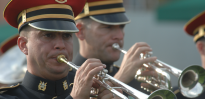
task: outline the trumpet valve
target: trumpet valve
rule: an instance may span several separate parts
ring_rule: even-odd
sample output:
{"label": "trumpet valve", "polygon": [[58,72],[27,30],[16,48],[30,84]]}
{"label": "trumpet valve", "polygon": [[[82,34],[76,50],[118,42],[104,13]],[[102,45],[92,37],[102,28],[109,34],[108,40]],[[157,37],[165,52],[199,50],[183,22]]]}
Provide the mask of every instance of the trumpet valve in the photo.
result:
{"label": "trumpet valve", "polygon": [[99,77],[101,80],[105,78],[105,77],[108,72],[108,70],[107,69],[103,69],[101,72],[100,70]]}

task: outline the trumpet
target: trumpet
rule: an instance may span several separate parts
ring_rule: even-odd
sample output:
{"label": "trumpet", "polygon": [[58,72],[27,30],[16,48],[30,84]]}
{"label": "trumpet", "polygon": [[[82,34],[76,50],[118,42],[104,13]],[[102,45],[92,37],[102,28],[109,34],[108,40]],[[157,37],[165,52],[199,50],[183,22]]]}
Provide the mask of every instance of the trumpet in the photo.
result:
{"label": "trumpet", "polygon": [[[101,79],[95,79],[97,78],[93,77],[94,81],[99,84],[99,85],[104,87],[110,91],[115,95],[121,98],[122,99],[129,99],[126,96],[114,89],[121,89],[128,94],[137,99],[177,99],[174,93],[168,90],[164,89],[160,89],[155,91],[150,95],[145,94],[129,86],[107,74],[106,75],[107,71],[105,68],[104,70],[100,72],[97,76],[98,77]],[[71,62],[67,61],[67,60],[64,55],[58,55],[57,60],[60,63],[65,63],[71,67],[76,70],[78,70],[79,66],[77,66]],[[118,87],[112,87],[108,85],[108,84],[104,82],[106,81],[110,81],[116,85],[120,86]]]}
{"label": "trumpet", "polygon": [[[143,66],[147,67],[151,66],[157,73],[163,75],[165,78],[165,80],[160,79],[156,79],[152,77],[139,77],[136,73],[135,78],[135,79],[143,81],[142,80],[142,79],[146,82],[157,88],[168,89],[172,88],[171,87],[170,77],[168,73],[172,74],[178,78],[178,84],[180,92],[186,97],[190,98],[194,98],[199,96],[204,91],[205,87],[205,78],[204,80],[205,74],[205,70],[201,66],[195,65],[190,66],[184,69],[183,71],[176,68],[157,59],[154,63],[143,64]],[[119,50],[123,53],[125,54],[128,52],[120,48],[119,44],[115,43],[111,46],[114,48]],[[148,54],[140,54],[141,58],[146,58],[150,57],[152,53],[150,52],[146,53]],[[139,69],[137,72],[141,72]]]}

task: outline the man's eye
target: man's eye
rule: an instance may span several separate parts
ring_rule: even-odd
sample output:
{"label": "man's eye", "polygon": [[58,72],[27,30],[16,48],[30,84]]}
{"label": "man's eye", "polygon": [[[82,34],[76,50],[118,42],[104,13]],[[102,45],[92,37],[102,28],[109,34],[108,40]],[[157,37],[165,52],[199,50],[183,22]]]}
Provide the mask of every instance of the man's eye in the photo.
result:
{"label": "man's eye", "polygon": [[62,36],[66,38],[72,37],[72,35],[73,34],[67,33]]}
{"label": "man's eye", "polygon": [[120,28],[124,29],[125,25],[120,25]]}
{"label": "man's eye", "polygon": [[43,35],[46,37],[50,37],[54,36],[50,33]]}
{"label": "man's eye", "polygon": [[113,27],[111,26],[105,26],[105,28],[107,28],[111,29]]}

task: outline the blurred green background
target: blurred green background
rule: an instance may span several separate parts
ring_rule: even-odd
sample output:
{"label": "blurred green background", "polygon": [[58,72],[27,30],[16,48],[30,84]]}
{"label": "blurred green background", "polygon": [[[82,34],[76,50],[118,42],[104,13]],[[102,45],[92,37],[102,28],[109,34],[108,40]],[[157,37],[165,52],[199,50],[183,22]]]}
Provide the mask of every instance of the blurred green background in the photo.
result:
{"label": "blurred green background", "polygon": [[18,30],[15,28],[7,24],[4,24],[0,25],[0,33],[1,31],[0,41],[1,43],[7,39],[17,34],[18,34]]}
{"label": "blurred green background", "polygon": [[15,28],[6,23],[5,19],[3,17],[3,12],[5,7],[10,0],[0,0],[0,12],[1,10],[0,17],[0,44],[7,39],[17,34],[18,34],[18,30]]}
{"label": "blurred green background", "polygon": [[178,20],[178,21],[182,20],[187,21],[196,15],[205,10],[205,0],[175,0],[168,2],[165,4],[159,6],[156,10],[157,19],[160,20],[176,20],[174,21]]}

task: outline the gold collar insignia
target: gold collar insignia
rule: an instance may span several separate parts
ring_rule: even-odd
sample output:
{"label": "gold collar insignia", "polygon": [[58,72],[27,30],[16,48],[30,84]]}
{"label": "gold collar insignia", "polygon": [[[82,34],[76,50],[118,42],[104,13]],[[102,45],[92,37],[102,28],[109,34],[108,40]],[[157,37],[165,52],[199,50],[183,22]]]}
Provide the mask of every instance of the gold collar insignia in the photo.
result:
{"label": "gold collar insignia", "polygon": [[68,85],[66,79],[63,83],[63,86],[64,90],[68,89]]}
{"label": "gold collar insignia", "polygon": [[40,82],[38,86],[38,90],[40,90],[45,91],[46,89],[47,84],[46,86],[47,83],[45,83],[41,81]]}

